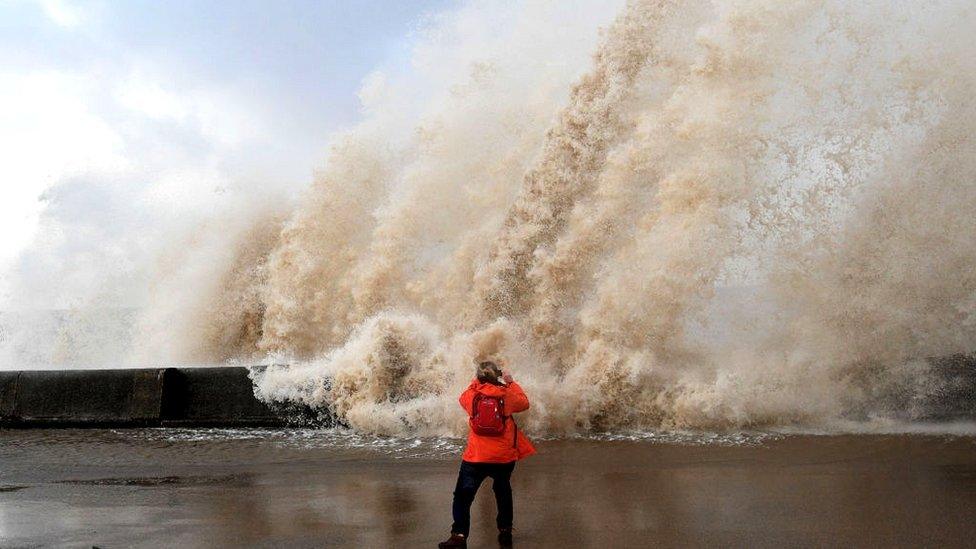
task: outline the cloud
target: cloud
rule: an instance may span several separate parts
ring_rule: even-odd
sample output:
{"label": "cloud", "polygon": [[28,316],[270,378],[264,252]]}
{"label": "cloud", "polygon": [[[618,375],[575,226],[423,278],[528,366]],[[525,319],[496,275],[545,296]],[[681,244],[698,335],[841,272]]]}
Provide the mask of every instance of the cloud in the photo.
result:
{"label": "cloud", "polygon": [[27,245],[34,234],[42,206],[38,196],[54,182],[87,171],[111,173],[125,169],[127,162],[122,153],[122,138],[110,125],[91,110],[84,98],[90,93],[91,83],[85,78],[54,72],[37,72],[25,74],[0,74],[0,148],[5,158],[0,178],[5,200],[0,201],[0,231],[3,235],[3,244],[0,248],[0,262],[8,262]]}
{"label": "cloud", "polygon": [[60,27],[71,28],[81,25],[85,19],[85,13],[81,7],[66,0],[37,0],[39,4],[48,18]]}
{"label": "cloud", "polygon": [[[247,196],[282,193],[305,182],[276,166],[275,160],[300,165],[303,160],[287,154],[262,155],[267,143],[287,143],[295,139],[275,128],[266,111],[248,104],[247,97],[230,88],[196,86],[186,90],[152,77],[153,65],[143,62],[140,67],[107,79],[89,74],[50,70],[22,73],[0,73],[0,148],[8,159],[0,169],[5,200],[0,201],[0,268],[6,273],[3,307],[41,306],[54,309],[78,305],[80,300],[113,296],[130,303],[135,292],[104,292],[98,288],[100,279],[108,287],[133,274],[130,264],[149,261],[144,249],[158,247],[169,232],[194,219],[207,217],[224,205]],[[238,192],[258,182],[260,187]]]}

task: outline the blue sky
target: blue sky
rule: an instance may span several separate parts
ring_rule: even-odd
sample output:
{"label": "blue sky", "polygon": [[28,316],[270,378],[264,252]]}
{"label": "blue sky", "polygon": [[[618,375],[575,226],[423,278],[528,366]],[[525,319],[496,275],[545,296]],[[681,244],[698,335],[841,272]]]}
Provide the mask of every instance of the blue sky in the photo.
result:
{"label": "blue sky", "polygon": [[[375,70],[394,70],[407,62],[413,40],[431,14],[455,4],[445,0],[399,1],[144,1],[0,0],[0,155],[5,157],[0,164],[0,274],[25,261],[41,261],[22,257],[27,247],[77,248],[106,231],[131,231],[136,225],[155,223],[150,217],[211,208],[214,196],[237,184],[271,193],[305,188],[315,167],[322,162],[330,135],[360,118],[357,91],[363,79]],[[57,227],[44,221],[56,215]]]}

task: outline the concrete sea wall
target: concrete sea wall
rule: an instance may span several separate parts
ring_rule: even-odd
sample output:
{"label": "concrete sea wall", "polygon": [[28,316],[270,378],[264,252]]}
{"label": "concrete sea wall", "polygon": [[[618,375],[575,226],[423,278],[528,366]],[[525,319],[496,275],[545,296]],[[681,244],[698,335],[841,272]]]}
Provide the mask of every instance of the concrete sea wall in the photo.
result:
{"label": "concrete sea wall", "polygon": [[242,367],[212,367],[208,368],[171,368],[37,371],[0,371],[0,425],[8,427],[63,426],[276,426],[286,423],[286,417],[255,398],[247,369]]}
{"label": "concrete sea wall", "polygon": [[[220,427],[256,426],[279,426],[287,424],[334,425],[340,422],[327,410],[314,410],[298,405],[271,407],[255,398],[247,367],[210,367],[206,368],[174,368],[75,370],[0,371],[0,427],[169,426]],[[929,359],[931,383],[929,387],[904,386],[896,384],[878,384],[873,379],[863,380],[863,397],[844,414],[852,420],[865,420],[878,415],[906,421],[952,421],[976,419],[976,357],[969,354]]]}

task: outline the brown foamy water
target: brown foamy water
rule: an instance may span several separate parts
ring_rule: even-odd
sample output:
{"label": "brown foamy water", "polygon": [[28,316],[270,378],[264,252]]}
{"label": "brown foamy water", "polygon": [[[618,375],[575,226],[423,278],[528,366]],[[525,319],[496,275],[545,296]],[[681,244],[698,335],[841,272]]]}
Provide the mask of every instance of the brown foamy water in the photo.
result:
{"label": "brown foamy water", "polygon": [[[620,8],[596,40],[595,24],[564,27],[555,11],[531,4],[513,7],[500,41],[469,37],[481,13],[474,7],[443,15],[417,49],[418,72],[442,64],[453,69],[437,91],[419,100],[410,86],[390,89],[377,77],[364,86],[365,120],[336,138],[323,171],[292,211],[256,207],[242,229],[216,222],[193,241],[198,248],[163,259],[151,302],[139,318],[138,354],[147,360],[203,363],[274,358],[294,366],[271,370],[254,381],[262,398],[328,407],[356,431],[383,434],[457,435],[465,428],[454,403],[476,359],[493,358],[509,365],[534,401],[523,425],[535,434],[670,428],[719,430],[798,425],[831,428],[856,413],[864,422],[882,420],[893,411],[911,419],[914,405],[939,392],[942,381],[926,359],[974,351],[976,298],[976,109],[973,104],[976,14],[967,0],[910,1],[633,0]],[[580,44],[596,44],[589,56],[578,51]]]}

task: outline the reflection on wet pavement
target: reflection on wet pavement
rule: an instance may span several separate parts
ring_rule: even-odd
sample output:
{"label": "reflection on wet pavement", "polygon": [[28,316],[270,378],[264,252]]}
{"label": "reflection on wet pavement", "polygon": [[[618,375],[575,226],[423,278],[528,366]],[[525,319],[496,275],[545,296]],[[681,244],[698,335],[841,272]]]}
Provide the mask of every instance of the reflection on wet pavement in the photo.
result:
{"label": "reflection on wet pavement", "polygon": [[[221,430],[149,429],[141,430],[0,430],[0,546],[273,546],[316,547],[329,546],[432,547],[447,534],[460,441],[449,439],[382,439],[338,432],[287,430]],[[879,545],[892,546],[967,545],[976,531],[976,438],[910,435],[859,436],[738,436],[742,439],[690,440],[675,438],[550,440],[539,442],[540,454],[518,465],[513,480],[516,496],[516,547],[690,546]],[[486,484],[475,503],[471,547],[496,547],[492,496]]]}

